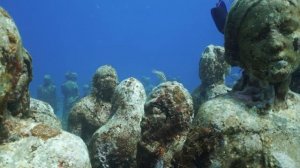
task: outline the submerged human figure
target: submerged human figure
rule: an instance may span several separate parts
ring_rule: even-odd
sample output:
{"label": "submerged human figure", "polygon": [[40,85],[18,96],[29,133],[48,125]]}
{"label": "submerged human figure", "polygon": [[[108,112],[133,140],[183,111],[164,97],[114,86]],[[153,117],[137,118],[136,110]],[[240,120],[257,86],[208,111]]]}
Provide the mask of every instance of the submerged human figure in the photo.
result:
{"label": "submerged human figure", "polygon": [[68,130],[73,133],[79,136],[87,143],[91,140],[90,139],[95,131],[107,122],[111,114],[111,99],[116,86],[118,82],[118,78],[116,70],[111,66],[105,65],[98,68],[93,77],[92,87],[91,94],[85,97],[75,104],[71,111],[69,115]]}
{"label": "submerged human figure", "polygon": [[231,90],[230,88],[225,85],[225,75],[229,72],[230,66],[226,63],[224,54],[225,52],[224,47],[209,45],[205,50],[202,55],[199,64],[199,77],[201,80],[201,85],[194,90],[192,94],[195,113],[199,112],[198,111],[199,106],[205,102],[215,97],[226,93]]}
{"label": "submerged human figure", "polygon": [[[58,128],[53,127],[46,123],[34,121],[31,114],[33,110],[39,110],[41,108],[29,109],[30,96],[28,91],[28,87],[32,77],[32,64],[30,55],[25,50],[22,45],[22,41],[15,23],[6,11],[0,7],[0,34],[1,38],[0,43],[0,65],[1,69],[0,74],[1,79],[0,84],[1,87],[0,92],[0,168],[18,168],[22,167],[26,168],[51,167],[55,167],[90,168],[91,166],[87,149],[83,141],[78,137],[64,131]],[[35,111],[35,113],[43,113],[43,111]]]}
{"label": "submerged human figure", "polygon": [[65,75],[65,77],[66,81],[62,84],[61,89],[61,91],[64,97],[63,102],[63,118],[63,126],[64,128],[67,124],[66,123],[68,119],[67,118],[72,107],[79,99],[80,97],[79,91],[79,87],[77,83],[77,74],[73,72],[67,72]]}
{"label": "submerged human figure", "polygon": [[56,87],[53,83],[51,76],[47,74],[48,75],[44,75],[43,85],[39,85],[37,92],[37,99],[41,100],[50,104],[52,107],[55,113],[57,113],[58,109],[57,108],[57,102]]}
{"label": "submerged human figure", "polygon": [[180,164],[189,167],[286,167],[293,168],[300,167],[300,114],[300,96],[290,91],[289,87],[291,75],[299,66],[300,62],[300,49],[298,45],[300,37],[300,0],[236,0],[229,13],[225,29],[225,55],[228,62],[232,65],[238,65],[245,70],[242,77],[231,93],[216,98],[208,101],[201,106],[193,123],[193,128],[190,132],[184,148]]}

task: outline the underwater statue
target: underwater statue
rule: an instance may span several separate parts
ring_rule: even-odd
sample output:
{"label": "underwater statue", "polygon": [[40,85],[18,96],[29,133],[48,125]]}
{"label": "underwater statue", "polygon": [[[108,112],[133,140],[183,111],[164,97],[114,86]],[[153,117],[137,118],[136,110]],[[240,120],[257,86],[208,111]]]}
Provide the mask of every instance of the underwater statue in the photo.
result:
{"label": "underwater statue", "polygon": [[66,80],[61,86],[61,91],[64,97],[63,98],[63,114],[62,119],[64,128],[67,124],[68,116],[71,109],[76,102],[80,99],[79,88],[78,84],[77,83],[77,73],[73,72],[67,72],[65,75],[65,80]]}
{"label": "underwater statue", "polygon": [[64,131],[58,128],[52,127],[47,124],[33,121],[30,114],[34,108],[29,109],[30,96],[28,91],[28,87],[32,77],[32,64],[30,55],[23,47],[20,35],[14,21],[4,9],[0,8],[0,21],[1,25],[0,30],[0,68],[1,66],[0,75],[0,123],[0,168],[11,168],[30,167],[34,168],[47,167],[82,168],[90,168],[91,166],[86,145],[80,138]]}
{"label": "underwater statue", "polygon": [[232,89],[228,88],[225,84],[225,75],[229,73],[230,68],[229,64],[226,63],[224,54],[225,52],[224,48],[220,46],[216,46],[210,45],[207,47],[202,54],[199,64],[199,79],[201,79],[201,85],[194,90],[192,94],[195,113],[199,112],[198,111],[199,106],[208,100],[220,95],[225,94]]}
{"label": "underwater statue", "polygon": [[109,118],[111,114],[111,101],[113,94],[114,90],[118,83],[118,78],[116,70],[111,66],[105,65],[99,67],[96,71],[93,77],[91,94],[83,98],[78,102],[74,106],[71,110],[69,115],[68,128],[69,131],[79,136],[88,144],[94,132],[99,128],[106,123]]}
{"label": "underwater statue", "polygon": [[186,139],[193,116],[193,104],[191,96],[187,90],[183,86],[183,85],[177,82],[164,82],[154,88],[148,97],[145,106],[145,115],[142,120],[141,126],[142,132],[142,136],[141,140],[138,144],[137,161],[137,168],[164,168],[173,167],[172,161],[181,150]]}
{"label": "underwater statue", "polygon": [[143,85],[136,79],[131,77],[122,81],[116,88],[112,98],[112,116],[107,123],[98,129],[93,135],[91,140],[89,144],[89,149],[92,166],[94,168],[136,168],[136,156],[137,144],[141,137],[141,129],[140,125],[142,118],[144,114],[144,105],[146,98],[146,94]]}
{"label": "underwater statue", "polygon": [[30,99],[30,106],[28,118],[30,118],[35,122],[39,122],[55,128],[61,129],[62,127],[61,123],[57,116],[55,114],[51,105],[43,101],[37,99],[31,98]]}
{"label": "underwater statue", "polygon": [[242,77],[230,93],[212,99],[201,105],[194,120],[178,164],[182,167],[220,167],[224,168],[243,167],[278,167],[299,168],[300,164],[300,95],[288,90],[292,74],[300,65],[300,49],[297,45],[300,38],[300,0],[236,0],[233,5],[228,15],[225,30],[225,58],[233,66],[237,65],[244,69]]}
{"label": "underwater statue", "polygon": [[41,100],[50,104],[52,107],[55,113],[57,113],[58,109],[57,106],[57,102],[56,87],[53,83],[51,76],[47,74],[48,75],[44,75],[43,85],[39,85],[37,92],[37,99]]}

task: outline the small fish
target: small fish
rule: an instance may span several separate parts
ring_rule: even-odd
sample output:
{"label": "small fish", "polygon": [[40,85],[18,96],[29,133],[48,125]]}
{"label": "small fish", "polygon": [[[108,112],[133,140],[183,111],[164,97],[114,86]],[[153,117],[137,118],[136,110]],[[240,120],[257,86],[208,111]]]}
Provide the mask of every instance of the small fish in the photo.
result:
{"label": "small fish", "polygon": [[222,32],[220,33],[224,34],[224,30],[226,19],[228,13],[226,5],[223,0],[219,0],[215,7],[211,9],[211,14],[215,24],[219,32]]}

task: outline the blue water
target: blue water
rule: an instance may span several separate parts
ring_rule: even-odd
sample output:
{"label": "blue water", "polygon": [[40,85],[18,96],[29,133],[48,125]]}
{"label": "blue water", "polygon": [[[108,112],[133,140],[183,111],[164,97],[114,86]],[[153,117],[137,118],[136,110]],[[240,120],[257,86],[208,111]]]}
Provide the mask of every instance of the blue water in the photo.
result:
{"label": "blue water", "polygon": [[30,90],[34,98],[37,86],[42,83],[44,74],[51,74],[58,89],[64,80],[64,73],[68,71],[78,72],[78,82],[80,86],[90,81],[97,67],[106,64],[110,64],[115,67],[121,80],[131,76],[139,78],[143,76],[156,77],[150,72],[154,69],[163,71],[167,76],[178,78],[190,91],[199,85],[198,72],[198,63],[202,52],[208,44],[223,45],[223,35],[217,31],[210,14],[210,9],[215,6],[216,0],[92,0],[53,0],[49,1],[27,0],[20,1],[2,0],[0,4],[7,10],[14,19],[19,29],[25,47],[31,53],[33,60],[34,79],[31,83]]}

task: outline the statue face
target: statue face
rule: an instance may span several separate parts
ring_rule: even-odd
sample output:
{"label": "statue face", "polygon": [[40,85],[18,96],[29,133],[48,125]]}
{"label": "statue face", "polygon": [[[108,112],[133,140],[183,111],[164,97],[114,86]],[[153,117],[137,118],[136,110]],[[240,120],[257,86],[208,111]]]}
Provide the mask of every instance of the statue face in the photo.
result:
{"label": "statue face", "polygon": [[272,0],[267,1],[263,1],[250,10],[242,22],[239,31],[238,41],[239,45],[239,54],[242,66],[250,73],[262,80],[266,80],[272,83],[280,82],[286,80],[292,72],[296,70],[300,61],[300,46],[296,46],[300,43],[299,38],[300,40],[300,10],[286,1],[280,0]]}
{"label": "statue face", "polygon": [[99,82],[100,90],[112,90],[112,92],[115,88],[117,84],[117,78],[114,74],[110,74],[110,75],[101,76],[98,81]]}

